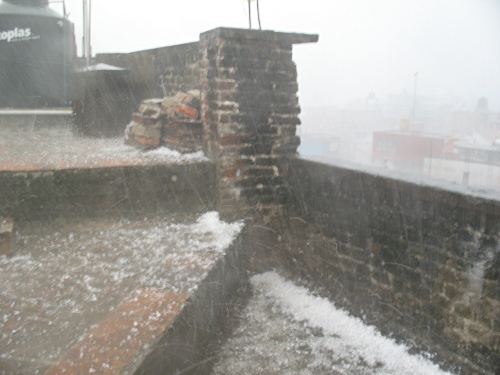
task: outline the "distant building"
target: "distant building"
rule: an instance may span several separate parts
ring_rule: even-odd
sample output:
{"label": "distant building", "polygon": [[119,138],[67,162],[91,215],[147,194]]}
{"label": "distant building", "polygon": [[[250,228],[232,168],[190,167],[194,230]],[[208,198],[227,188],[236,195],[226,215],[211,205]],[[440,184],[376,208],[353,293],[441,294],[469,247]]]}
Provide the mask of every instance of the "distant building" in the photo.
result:
{"label": "distant building", "polygon": [[458,152],[459,158],[460,160],[465,161],[484,164],[495,165],[500,165],[500,145],[494,144],[489,145],[472,143],[470,142],[457,142],[454,146]]}
{"label": "distant building", "polygon": [[387,166],[387,163],[399,168],[422,168],[426,158],[457,159],[458,155],[452,145],[458,140],[457,138],[402,130],[396,130],[394,131],[381,131],[373,133],[373,140],[372,159],[375,164]]}
{"label": "distant building", "polygon": [[457,110],[452,112],[449,121],[449,128],[452,133],[462,136],[466,134],[469,134],[475,131],[480,133],[482,136],[490,141],[493,141],[497,135],[497,129],[500,129],[499,125],[500,123],[500,113],[489,111],[475,111]]}

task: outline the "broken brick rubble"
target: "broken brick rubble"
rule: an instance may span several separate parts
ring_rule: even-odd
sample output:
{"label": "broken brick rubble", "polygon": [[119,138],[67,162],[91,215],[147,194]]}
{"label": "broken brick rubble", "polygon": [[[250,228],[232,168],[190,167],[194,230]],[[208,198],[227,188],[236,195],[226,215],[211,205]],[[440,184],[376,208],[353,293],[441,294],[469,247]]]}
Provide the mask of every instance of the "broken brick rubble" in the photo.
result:
{"label": "broken brick rubble", "polygon": [[200,90],[192,90],[187,92],[179,92],[171,97],[166,97],[162,99],[147,99],[142,101],[139,107],[139,112],[132,113],[132,120],[125,130],[125,143],[141,148],[155,148],[161,146],[166,146],[182,153],[193,152],[201,150],[202,146],[202,141],[203,127],[200,118]]}

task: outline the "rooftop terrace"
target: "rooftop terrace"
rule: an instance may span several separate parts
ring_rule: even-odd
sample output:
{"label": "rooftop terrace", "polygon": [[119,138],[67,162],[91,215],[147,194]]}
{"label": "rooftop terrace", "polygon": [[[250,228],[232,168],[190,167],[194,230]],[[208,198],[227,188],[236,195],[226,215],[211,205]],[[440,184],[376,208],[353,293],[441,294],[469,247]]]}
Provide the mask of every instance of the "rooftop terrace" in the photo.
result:
{"label": "rooftop terrace", "polygon": [[[224,305],[230,301],[216,290],[236,288],[239,271],[234,262],[240,250],[242,222],[228,224],[219,220],[218,212],[207,213],[149,214],[66,216],[62,212],[58,217],[18,222],[14,255],[0,257],[0,311],[0,371],[7,374],[115,373],[174,372],[181,368],[189,368],[197,374],[214,366],[212,374],[232,374],[243,366],[252,374],[265,372],[274,374],[293,373],[301,368],[308,373],[363,373],[381,368],[392,374],[416,366],[415,373],[441,373],[427,359],[408,356],[405,348],[380,337],[387,351],[401,350],[404,359],[392,363],[378,353],[370,363],[371,354],[363,347],[378,337],[376,331],[351,318],[301,289],[272,274],[252,278],[253,297],[241,307],[241,313],[228,318],[235,332],[226,338],[226,329],[210,325],[209,305]],[[106,180],[109,168],[146,168],[152,165],[205,163],[207,159],[202,154],[182,155],[167,149],[145,152],[123,145],[121,138],[95,139],[73,135],[70,124],[64,122],[46,127],[0,128],[2,151],[0,157],[4,174],[19,173],[37,174],[43,171],[93,169]],[[212,338],[208,341],[196,334],[183,332],[190,329],[210,332]],[[223,346],[206,361],[208,350],[218,342]],[[286,296],[299,299],[299,306],[290,307]],[[340,319],[338,324],[326,326],[332,314]],[[364,331],[365,339],[356,343],[351,340]],[[323,319],[314,314],[327,314]],[[328,353],[333,344],[336,351]],[[310,311],[300,310],[309,305]]]}
{"label": "rooftop terrace", "polygon": [[[291,363],[315,373],[317,360],[327,357],[325,372],[394,373],[437,373],[437,365],[456,373],[498,374],[500,368],[500,202],[492,196],[366,170],[316,163],[297,158],[299,114],[297,70],[292,58],[292,44],[317,41],[317,36],[217,28],[201,35],[199,44],[114,56],[136,64],[125,65],[148,82],[151,92],[201,88],[201,146],[208,158],[174,155],[165,149],[144,153],[122,145],[120,140],[102,140],[73,136],[68,123],[37,126],[37,118],[7,128],[0,144],[0,206],[1,252],[14,243],[13,255],[3,255],[1,280],[9,313],[2,316],[1,371],[13,373],[39,372],[69,373],[206,374],[216,358],[219,374],[234,373],[232,365],[246,349],[256,355],[244,358],[255,366],[252,373],[280,373],[287,365],[278,353],[292,349]],[[214,356],[209,344],[221,338],[227,312],[233,308],[232,297],[246,281],[247,272],[263,272],[274,268],[314,289],[322,298],[310,298],[309,293],[269,274],[250,278],[257,301],[234,306],[243,318],[223,351]],[[378,341],[353,329],[352,322],[340,319],[331,302],[366,323],[418,353],[435,353],[432,365],[401,367],[391,361],[400,348],[373,358],[372,352],[380,351]],[[228,228],[239,227],[240,220],[246,224],[233,242],[222,241]],[[246,332],[257,341],[270,340],[264,348],[246,341]],[[347,363],[337,344],[347,340]],[[291,328],[292,336],[284,334],[273,325]],[[12,241],[12,219],[19,235]],[[367,352],[363,347],[368,340],[376,345]],[[265,365],[280,357],[278,368]],[[84,305],[91,312],[80,320]],[[85,97],[98,100],[95,91]],[[108,118],[96,116],[91,124]],[[69,315],[57,319],[56,311]],[[295,363],[294,353],[304,358]],[[321,310],[323,319],[314,318]]]}
{"label": "rooftop terrace", "polygon": [[[242,223],[225,224],[205,205],[195,207],[177,202],[184,208],[173,213],[171,203],[160,216],[158,209],[114,211],[104,214],[99,204],[89,208],[86,214],[61,210],[51,217],[51,202],[37,217],[27,213],[16,217],[14,255],[0,257],[0,312],[0,372],[7,374],[108,373],[146,371],[153,362],[156,368],[173,369],[186,367],[202,358],[206,351],[205,334],[220,314],[220,306],[206,311],[207,304],[222,306],[229,290],[239,283],[238,268],[235,264],[239,251],[236,239],[241,231]],[[107,183],[130,168],[144,174],[150,167],[163,176],[171,185],[182,184],[184,166],[199,163],[206,164],[208,159],[201,153],[185,155],[166,149],[144,152],[123,144],[123,138],[96,139],[76,136],[68,119],[56,113],[48,125],[32,114],[17,114],[16,126],[3,123],[0,127],[0,173],[4,182],[15,176],[29,176],[33,181],[65,170],[68,176],[93,170],[95,179]],[[57,188],[48,189],[29,195],[33,199],[45,199],[55,193],[52,202],[57,205],[73,194],[58,195]],[[98,198],[98,184],[93,184],[82,202]],[[10,203],[4,201],[1,208],[4,215]],[[222,288],[217,287],[227,279],[234,279]],[[75,190],[85,178],[73,182]],[[63,181],[67,191],[69,177]]]}

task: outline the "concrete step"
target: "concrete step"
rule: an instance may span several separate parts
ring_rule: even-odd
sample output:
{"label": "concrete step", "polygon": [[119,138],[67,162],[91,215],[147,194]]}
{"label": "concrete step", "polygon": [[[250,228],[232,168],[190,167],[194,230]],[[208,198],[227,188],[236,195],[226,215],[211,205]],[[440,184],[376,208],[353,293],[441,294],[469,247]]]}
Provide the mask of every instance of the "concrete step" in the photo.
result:
{"label": "concrete step", "polygon": [[184,155],[166,148],[145,152],[124,144],[124,138],[93,138],[76,136],[71,129],[71,125],[62,121],[55,124],[40,126],[24,122],[7,125],[0,123],[0,217],[11,217],[17,221],[42,220],[47,217],[92,215],[97,216],[115,214],[152,214],[182,212],[202,212],[212,209],[214,204],[214,165],[201,152]]}

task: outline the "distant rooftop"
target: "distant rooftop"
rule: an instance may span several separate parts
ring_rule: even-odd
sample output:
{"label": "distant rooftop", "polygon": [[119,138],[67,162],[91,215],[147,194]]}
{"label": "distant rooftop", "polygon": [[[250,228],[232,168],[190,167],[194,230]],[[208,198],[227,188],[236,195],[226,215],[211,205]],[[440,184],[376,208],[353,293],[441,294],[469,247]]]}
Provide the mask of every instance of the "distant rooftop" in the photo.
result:
{"label": "distant rooftop", "polygon": [[384,134],[395,134],[405,136],[419,137],[423,138],[434,139],[438,139],[440,140],[452,138],[452,136],[435,133],[431,133],[419,131],[407,130],[402,130],[398,129],[396,130],[390,130],[376,131],[373,133]]}

